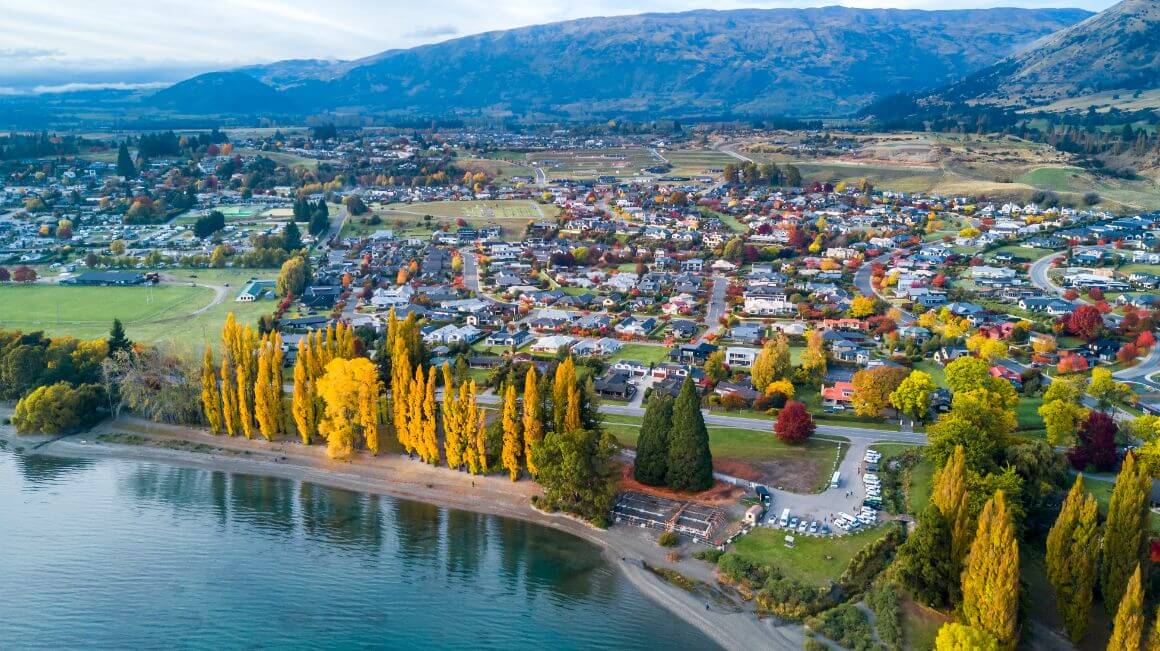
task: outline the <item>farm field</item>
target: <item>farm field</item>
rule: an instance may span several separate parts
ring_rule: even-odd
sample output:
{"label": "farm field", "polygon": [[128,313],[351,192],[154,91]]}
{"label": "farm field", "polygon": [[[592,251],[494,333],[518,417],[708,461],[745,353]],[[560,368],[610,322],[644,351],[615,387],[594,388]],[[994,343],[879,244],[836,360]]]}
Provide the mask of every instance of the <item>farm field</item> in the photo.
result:
{"label": "farm field", "polygon": [[672,165],[671,175],[688,176],[697,176],[718,173],[728,164],[738,162],[733,156],[712,150],[660,150],[660,154]]}
{"label": "farm field", "polygon": [[66,287],[40,284],[34,285],[0,287],[0,329],[42,330],[51,335],[66,335],[81,338],[94,338],[106,336],[114,318],[120,318],[131,340],[154,343],[167,342],[197,350],[205,343],[216,343],[221,325],[231,310],[240,322],[255,324],[259,316],[273,311],[273,302],[237,303],[229,292],[221,303],[213,305],[214,291],[203,287],[164,285],[153,287]]}
{"label": "farm field", "polygon": [[735,552],[743,557],[756,563],[769,564],[783,572],[787,577],[818,586],[825,586],[840,575],[854,555],[867,545],[885,536],[889,526],[880,526],[852,535],[836,537],[820,537],[796,536],[794,548],[787,547],[784,541],[785,531],[760,526],[736,541]]}
{"label": "farm field", "polygon": [[426,236],[445,226],[454,229],[460,219],[475,227],[495,224],[502,227],[506,236],[514,236],[522,233],[527,224],[543,219],[554,219],[559,209],[554,205],[544,205],[528,200],[470,200],[372,205],[372,213],[380,218],[381,224],[367,224],[368,215],[347,219],[342,232],[345,237],[364,235],[380,230],[394,230],[397,236]]}
{"label": "farm field", "polygon": [[514,177],[534,178],[535,174],[532,169],[507,160],[484,158],[459,158],[456,164],[465,171],[475,172],[481,171],[502,182],[508,182]]}

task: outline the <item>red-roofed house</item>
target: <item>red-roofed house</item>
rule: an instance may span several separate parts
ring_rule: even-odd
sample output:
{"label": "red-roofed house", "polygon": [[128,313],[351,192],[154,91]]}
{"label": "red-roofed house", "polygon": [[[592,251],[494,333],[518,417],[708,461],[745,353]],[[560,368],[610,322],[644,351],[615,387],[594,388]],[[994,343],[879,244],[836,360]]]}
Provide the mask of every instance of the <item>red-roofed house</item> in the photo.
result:
{"label": "red-roofed house", "polygon": [[821,395],[824,406],[839,406],[846,407],[852,405],[852,398],[854,394],[854,387],[851,382],[843,381],[838,381],[832,386],[828,387],[823,384],[821,388]]}

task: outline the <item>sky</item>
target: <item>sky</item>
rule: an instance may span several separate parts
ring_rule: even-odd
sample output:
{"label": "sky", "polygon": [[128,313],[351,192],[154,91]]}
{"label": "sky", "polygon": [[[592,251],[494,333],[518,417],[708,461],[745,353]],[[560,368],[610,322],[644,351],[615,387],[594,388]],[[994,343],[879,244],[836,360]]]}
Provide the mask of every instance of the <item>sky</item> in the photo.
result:
{"label": "sky", "polygon": [[1079,7],[1095,11],[1111,6],[1115,0],[585,0],[503,0],[496,2],[473,0],[140,0],[0,0],[0,95],[100,87],[133,87],[162,85],[207,71],[292,58],[355,59],[389,49],[410,47],[476,33],[592,16],[609,16],[650,12],[685,11],[710,7],[716,9],[794,7],[833,5],[919,9],[976,8],[998,6],[1041,7]]}

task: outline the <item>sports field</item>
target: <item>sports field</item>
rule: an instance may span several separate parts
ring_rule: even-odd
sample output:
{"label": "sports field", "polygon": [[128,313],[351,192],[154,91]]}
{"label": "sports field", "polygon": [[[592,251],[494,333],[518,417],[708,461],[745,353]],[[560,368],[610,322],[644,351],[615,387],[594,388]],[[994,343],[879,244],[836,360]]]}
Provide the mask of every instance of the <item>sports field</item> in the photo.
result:
{"label": "sports field", "polygon": [[220,302],[215,302],[215,291],[206,287],[163,285],[152,287],[74,287],[44,284],[0,286],[0,329],[42,330],[51,335],[66,335],[81,338],[95,338],[107,335],[113,319],[121,319],[131,340],[145,342],[169,342],[196,350],[208,342],[215,344],[222,324],[231,310],[240,322],[256,324],[258,317],[273,310],[273,302],[241,303],[233,301],[238,287],[225,292]]}
{"label": "sports field", "polygon": [[490,225],[499,225],[506,235],[517,235],[522,233],[527,224],[544,219],[555,219],[559,209],[554,205],[545,205],[529,200],[469,200],[388,204],[384,206],[372,205],[372,212],[380,218],[381,223],[377,225],[367,223],[368,215],[348,219],[343,229],[343,236],[365,235],[378,230],[395,230],[397,235],[427,235],[446,226],[455,229],[460,219],[475,227]]}
{"label": "sports field", "polygon": [[528,156],[529,160],[535,162],[553,179],[593,179],[600,176],[614,176],[620,178],[632,178],[647,176],[641,169],[664,163],[651,150],[643,148],[610,148],[595,150],[567,150],[536,152]]}

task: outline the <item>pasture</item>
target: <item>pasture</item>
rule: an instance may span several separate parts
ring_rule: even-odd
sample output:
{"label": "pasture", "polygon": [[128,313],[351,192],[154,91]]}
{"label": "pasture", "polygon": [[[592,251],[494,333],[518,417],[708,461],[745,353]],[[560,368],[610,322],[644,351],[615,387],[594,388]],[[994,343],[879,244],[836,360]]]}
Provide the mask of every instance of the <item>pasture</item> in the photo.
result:
{"label": "pasture", "polygon": [[370,215],[349,218],[343,228],[343,236],[365,235],[378,230],[394,230],[397,236],[429,236],[433,231],[445,228],[455,230],[460,220],[476,228],[491,225],[499,225],[507,236],[517,236],[522,234],[527,224],[544,219],[555,219],[559,209],[554,205],[545,205],[529,200],[470,200],[466,201],[451,201],[381,204],[372,204],[372,214],[380,218],[381,224],[369,224]]}

